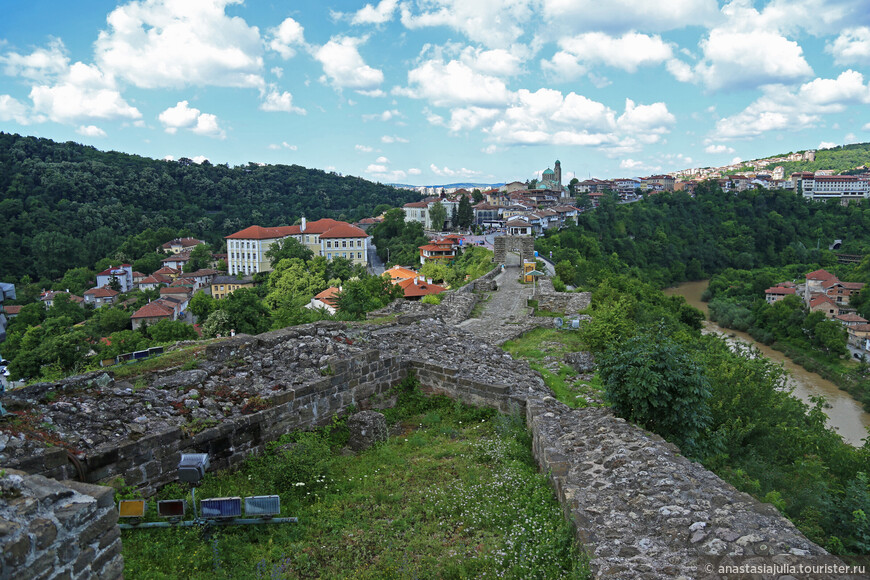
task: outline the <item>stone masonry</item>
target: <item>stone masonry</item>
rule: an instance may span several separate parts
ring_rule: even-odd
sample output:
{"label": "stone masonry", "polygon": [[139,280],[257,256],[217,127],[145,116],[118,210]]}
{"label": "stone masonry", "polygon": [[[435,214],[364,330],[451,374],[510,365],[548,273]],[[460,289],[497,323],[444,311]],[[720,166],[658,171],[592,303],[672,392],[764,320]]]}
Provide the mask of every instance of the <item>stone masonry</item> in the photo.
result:
{"label": "stone masonry", "polygon": [[[352,405],[359,410],[389,406],[392,387],[413,371],[426,392],[446,394],[472,404],[524,414],[533,439],[533,451],[542,471],[548,474],[566,516],[575,524],[577,538],[590,554],[594,574],[614,578],[707,578],[700,565],[708,558],[777,556],[811,564],[828,555],[809,541],[772,507],[741,493],[655,435],[616,418],[607,409],[571,409],[555,400],[538,373],[493,344],[529,323],[527,313],[500,309],[494,295],[477,324],[454,325],[430,316],[439,310],[423,309],[413,316],[403,312],[392,323],[355,325],[325,322],[253,336],[239,336],[209,345],[206,361],[196,369],[161,372],[139,389],[102,374],[50,388],[39,386],[15,394],[15,404],[41,421],[51,423],[70,448],[36,453],[37,447],[17,436],[6,436],[3,464],[66,479],[76,471],[61,458],[77,457],[87,482],[102,482],[120,476],[147,495],[175,478],[175,468],[181,452],[208,452],[215,470],[235,465],[284,433],[325,423]],[[37,538],[16,529],[0,538],[5,555],[14,541],[27,543],[20,551],[29,563],[38,557],[32,544]],[[529,292],[502,274],[496,280],[500,293]],[[508,312],[517,324],[499,325],[492,321]],[[523,304],[515,297],[501,296],[506,304]]]}
{"label": "stone masonry", "polygon": [[111,580],[122,577],[123,571],[120,530],[117,525],[118,515],[113,499],[113,489],[76,482],[60,482],[40,476],[8,469],[4,477],[0,478],[0,543],[3,547],[0,559],[0,580],[59,579],[92,579]]}

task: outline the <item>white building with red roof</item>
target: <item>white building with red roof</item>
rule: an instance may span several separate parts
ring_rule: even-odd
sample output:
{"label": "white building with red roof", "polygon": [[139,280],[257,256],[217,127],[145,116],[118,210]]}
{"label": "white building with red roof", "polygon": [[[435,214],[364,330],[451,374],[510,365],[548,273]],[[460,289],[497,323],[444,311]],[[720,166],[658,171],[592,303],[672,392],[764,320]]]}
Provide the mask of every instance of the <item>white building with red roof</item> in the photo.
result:
{"label": "white building with red roof", "polygon": [[134,288],[133,280],[133,272],[131,264],[123,264],[117,267],[112,266],[101,272],[96,275],[96,287],[110,286],[113,279],[117,279],[120,286],[120,292],[127,292]]}
{"label": "white building with red roof", "polygon": [[412,300],[418,300],[427,295],[434,294],[438,294],[445,291],[446,287],[438,285],[432,283],[431,279],[426,279],[418,276],[413,278],[401,281],[398,285],[403,289],[405,299]]}
{"label": "white building with red roof", "polygon": [[368,241],[369,236],[361,229],[348,223],[326,218],[312,222],[302,218],[301,225],[272,227],[251,226],[226,237],[227,243],[229,275],[248,275],[273,269],[265,254],[275,241],[292,237],[316,255],[324,256],[329,260],[340,257],[346,258],[356,264],[367,265]]}
{"label": "white building with red roof", "polygon": [[163,244],[157,248],[158,252],[162,251],[177,254],[181,252],[192,250],[195,246],[206,243],[202,240],[188,237],[186,238],[177,238]]}
{"label": "white building with red roof", "polygon": [[765,299],[768,304],[772,304],[783,299],[787,296],[796,294],[796,289],[792,287],[775,286],[765,290]]}
{"label": "white building with red roof", "polygon": [[327,311],[331,314],[336,314],[338,302],[337,297],[341,291],[341,287],[330,287],[314,296],[311,300],[310,303],[305,305],[306,308],[313,309],[322,309]]}
{"label": "white building with red roof", "polygon": [[97,287],[87,290],[84,294],[84,303],[92,305],[98,308],[107,304],[113,304],[120,293],[106,286],[102,287]]}

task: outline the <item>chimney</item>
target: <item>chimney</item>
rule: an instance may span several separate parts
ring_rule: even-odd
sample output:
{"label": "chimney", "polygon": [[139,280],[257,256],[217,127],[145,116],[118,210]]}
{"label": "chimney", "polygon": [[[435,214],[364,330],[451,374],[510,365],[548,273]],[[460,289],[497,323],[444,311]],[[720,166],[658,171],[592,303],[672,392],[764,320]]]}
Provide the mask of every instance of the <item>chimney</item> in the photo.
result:
{"label": "chimney", "polygon": [[427,284],[432,284],[432,278],[427,278]]}
{"label": "chimney", "polygon": [[300,231],[303,232],[307,229],[306,228],[307,222],[305,217],[303,216],[301,220],[301,224]]}

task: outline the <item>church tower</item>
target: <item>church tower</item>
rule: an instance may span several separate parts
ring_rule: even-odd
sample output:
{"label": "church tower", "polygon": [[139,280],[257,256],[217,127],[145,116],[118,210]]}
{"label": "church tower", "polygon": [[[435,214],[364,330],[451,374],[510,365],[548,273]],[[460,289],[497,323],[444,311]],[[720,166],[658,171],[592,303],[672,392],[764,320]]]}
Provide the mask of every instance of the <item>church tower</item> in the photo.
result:
{"label": "church tower", "polygon": [[556,160],[554,167],[555,180],[560,189],[562,185],[562,180],[561,165],[559,160]]}

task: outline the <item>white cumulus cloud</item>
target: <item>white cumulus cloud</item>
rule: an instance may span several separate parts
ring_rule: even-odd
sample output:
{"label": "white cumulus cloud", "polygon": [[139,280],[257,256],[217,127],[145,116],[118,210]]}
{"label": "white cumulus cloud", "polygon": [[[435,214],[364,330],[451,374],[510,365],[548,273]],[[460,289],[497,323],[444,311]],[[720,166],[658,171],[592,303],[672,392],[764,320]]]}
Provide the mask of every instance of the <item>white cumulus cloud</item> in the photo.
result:
{"label": "white cumulus cloud", "polygon": [[732,154],[736,151],[733,148],[722,144],[710,144],[705,148],[705,152],[711,154]]}
{"label": "white cumulus cloud", "polygon": [[269,112],[288,112],[306,115],[306,110],[302,108],[292,105],[292,94],[288,92],[279,92],[273,86],[266,95],[260,106],[261,110]]}
{"label": "white cumulus cloud", "polygon": [[542,65],[560,76],[576,77],[589,67],[602,64],[634,73],[639,67],[660,64],[672,58],[673,54],[672,47],[657,35],[652,36],[634,32],[630,32],[617,37],[600,32],[590,32],[575,36],[563,38],[559,41],[560,51],[556,53],[552,59],[543,61]]}
{"label": "white cumulus cloud", "polygon": [[379,25],[391,21],[398,6],[398,0],[381,0],[377,5],[367,4],[352,16],[351,23],[355,25],[372,24]]}
{"label": "white cumulus cloud", "polygon": [[17,100],[9,94],[0,95],[0,121],[14,121],[19,124],[26,125],[30,123],[27,106]]}
{"label": "white cumulus cloud", "polygon": [[436,106],[503,106],[508,102],[509,92],[504,82],[496,77],[477,73],[466,63],[454,60],[448,62],[438,59],[433,59],[425,62],[408,72],[408,88],[394,88],[394,93],[405,96],[427,100]]}
{"label": "white cumulus cloud", "polygon": [[832,54],[836,63],[841,64],[850,64],[867,65],[870,61],[870,27],[864,26],[845,30],[831,43],[826,46],[826,51]]}
{"label": "white cumulus cloud", "polygon": [[365,41],[363,39],[348,37],[335,37],[314,52],[314,57],[322,64],[325,75],[328,80],[336,89],[353,89],[359,92],[368,91],[377,91],[384,78],[383,71],[366,65],[357,47]]}
{"label": "white cumulus cloud", "polygon": [[304,38],[304,29],[295,19],[287,17],[278,27],[273,28],[268,31],[270,38],[268,42],[269,48],[277,53],[286,60],[295,56],[297,47],[305,47],[306,45]]}
{"label": "white cumulus cloud", "polygon": [[101,31],[95,44],[96,61],[102,69],[138,87],[151,88],[198,86],[262,87],[263,43],[257,28],[250,26],[240,17],[230,17],[224,11],[229,4],[240,4],[243,0],[198,0],[194,2],[178,2],[171,0],[142,0],[120,5],[107,16],[108,30]]}
{"label": "white cumulus cloud", "polygon": [[358,144],[354,146],[356,150],[361,152],[368,153],[373,151],[372,147],[359,144]]}
{"label": "white cumulus cloud", "polygon": [[94,125],[81,125],[76,132],[84,136],[93,137],[105,137],[107,136],[106,132],[102,129]]}
{"label": "white cumulus cloud", "polygon": [[220,128],[216,115],[203,113],[198,109],[189,107],[189,103],[185,100],[161,112],[158,118],[167,133],[174,134],[180,129],[188,129],[197,134],[218,138],[225,138],[225,132]]}

